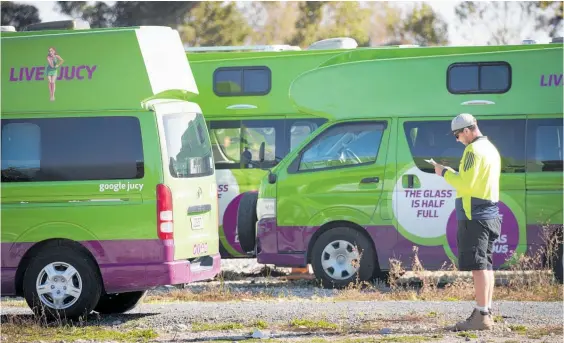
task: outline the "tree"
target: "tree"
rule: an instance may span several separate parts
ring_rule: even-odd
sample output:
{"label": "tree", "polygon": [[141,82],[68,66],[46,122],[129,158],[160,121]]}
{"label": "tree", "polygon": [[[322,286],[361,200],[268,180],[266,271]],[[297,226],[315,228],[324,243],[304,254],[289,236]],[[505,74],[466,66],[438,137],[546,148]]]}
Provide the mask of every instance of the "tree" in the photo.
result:
{"label": "tree", "polygon": [[369,33],[371,12],[369,7],[361,7],[359,2],[345,1],[340,2],[329,2],[327,5],[328,15],[327,22],[332,23],[327,25],[327,29],[320,31],[325,33],[327,38],[332,37],[340,37],[344,36],[354,38],[360,46],[368,46],[370,42],[370,37]]}
{"label": "tree", "polygon": [[384,45],[396,40],[396,34],[393,30],[401,20],[401,13],[400,9],[394,6],[393,3],[385,2],[376,1],[368,3],[371,13],[369,30],[371,45]]}
{"label": "tree", "polygon": [[535,28],[537,29],[548,30],[550,37],[560,37],[563,35],[562,28],[562,21],[564,13],[564,2],[560,1],[540,1],[535,3],[535,7],[540,10],[539,14],[536,18],[537,24]]}
{"label": "tree", "polygon": [[327,1],[303,1],[298,4],[299,14],[295,26],[296,32],[290,41],[290,44],[299,46],[303,48],[308,46],[320,38],[319,26],[323,18],[323,9]]}
{"label": "tree", "polygon": [[59,12],[74,17],[80,17],[90,23],[91,27],[116,27],[144,25],[156,25],[169,26],[175,28],[179,25],[184,23],[186,15],[194,8],[200,4],[200,1],[183,1],[179,2],[173,1],[116,1],[112,6],[108,5],[103,2],[95,2],[94,5],[89,5],[88,2],[64,1],[58,1],[57,5]]}
{"label": "tree", "polygon": [[242,2],[243,11],[252,29],[252,33],[249,37],[251,41],[256,44],[288,44],[296,31],[295,24],[298,18],[298,7],[296,2],[290,1],[252,1],[250,2]]}
{"label": "tree", "polygon": [[211,1],[207,2],[203,2],[193,10],[187,18],[188,24],[184,25],[179,29],[184,42],[191,46],[211,46],[234,45],[239,45],[243,44],[246,38],[251,34],[251,30],[247,22],[239,10],[234,2],[226,2]]}
{"label": "tree", "polygon": [[17,31],[21,31],[23,29],[28,25],[42,22],[41,21],[38,10],[35,6],[23,4],[19,4],[9,1],[1,1],[1,26],[14,26]]}
{"label": "tree", "polygon": [[401,41],[421,45],[446,45],[448,42],[448,25],[432,8],[432,7],[425,3],[421,3],[414,6],[414,7],[408,14],[406,19],[398,24],[395,28],[391,28],[392,31],[395,31],[396,35]]}
{"label": "tree", "polygon": [[461,3],[454,9],[460,26],[466,25],[466,29],[462,29],[468,39],[475,41],[481,39],[472,36],[481,29],[488,34],[481,40],[487,44],[495,44],[500,45],[520,43],[523,39],[532,37],[541,32],[554,36],[562,24],[562,2],[533,2],[529,1],[501,2],[482,2],[469,1]]}

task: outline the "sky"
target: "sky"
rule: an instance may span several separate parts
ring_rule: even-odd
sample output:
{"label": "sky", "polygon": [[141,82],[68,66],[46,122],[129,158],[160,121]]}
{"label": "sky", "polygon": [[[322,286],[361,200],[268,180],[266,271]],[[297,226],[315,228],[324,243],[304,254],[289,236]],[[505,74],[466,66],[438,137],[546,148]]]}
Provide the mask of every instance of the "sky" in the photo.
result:
{"label": "sky", "polygon": [[[449,37],[450,45],[478,45],[485,44],[488,38],[487,31],[484,27],[477,27],[473,28],[467,27],[463,29],[456,29],[455,15],[454,8],[462,1],[451,1],[427,1],[436,11],[440,13],[449,26]],[[68,19],[70,18],[59,13],[54,9],[57,2],[51,1],[18,1],[16,2],[29,4],[38,8],[40,17],[44,21],[52,21]],[[519,41],[515,41],[510,43],[520,43],[520,40],[527,39],[535,39],[540,43],[546,43],[550,41],[548,35],[538,32],[526,37],[520,37]],[[466,37],[462,34],[462,30],[466,30],[473,33],[471,37]],[[517,23],[515,24],[527,27],[532,27],[533,23]],[[108,4],[114,3],[114,1],[104,1]]]}

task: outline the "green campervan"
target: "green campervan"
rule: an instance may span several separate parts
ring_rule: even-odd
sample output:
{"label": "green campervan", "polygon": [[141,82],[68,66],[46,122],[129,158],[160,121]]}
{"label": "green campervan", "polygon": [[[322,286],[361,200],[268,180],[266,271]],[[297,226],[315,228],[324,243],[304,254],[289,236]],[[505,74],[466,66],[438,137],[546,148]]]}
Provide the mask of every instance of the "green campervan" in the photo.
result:
{"label": "green campervan", "polygon": [[[457,170],[464,147],[450,134],[450,122],[458,113],[469,112],[476,116],[482,132],[498,147],[502,158],[500,208],[503,218],[501,235],[494,245],[494,268],[506,268],[517,254],[532,254],[545,245],[546,234],[561,236],[563,208],[563,45],[545,44],[475,47],[426,47],[384,50],[378,49],[352,50],[296,77],[289,90],[289,97],[299,111],[329,119],[326,123],[306,138],[263,178],[258,194],[256,230],[245,244],[254,246],[258,263],[300,267],[311,264],[316,276],[327,286],[344,286],[354,280],[367,280],[378,273],[390,269],[390,259],[396,259],[409,269],[415,247],[425,267],[434,270],[457,259],[455,203],[456,191],[424,160],[432,158]],[[553,264],[557,279],[562,280],[562,244]]]}
{"label": "green campervan", "polygon": [[43,309],[51,316],[77,317],[94,310],[100,313],[121,313],[132,309],[150,288],[161,285],[181,284],[213,278],[220,270],[217,224],[217,191],[210,139],[200,107],[191,100],[198,91],[178,33],[167,27],[143,27],[72,30],[58,30],[55,22],[33,26],[23,32],[3,32],[1,39],[2,100],[1,109],[1,170],[2,174],[1,291],[3,296],[22,296],[37,314]]}
{"label": "green campervan", "polygon": [[[256,220],[251,214],[251,209],[256,206],[256,193],[266,172],[263,168],[270,168],[274,166],[310,134],[328,119],[298,111],[288,97],[288,90],[293,80],[300,75],[356,47],[354,39],[346,37],[319,41],[303,50],[296,46],[282,45],[187,47],[186,51],[200,92],[194,100],[200,104],[205,114],[213,150],[219,197],[219,226],[220,248],[222,258],[245,258],[255,247],[244,244],[248,241],[238,235],[237,227],[254,227]],[[265,159],[259,163],[259,149],[264,142],[265,148]],[[243,235],[250,233],[244,230]]]}

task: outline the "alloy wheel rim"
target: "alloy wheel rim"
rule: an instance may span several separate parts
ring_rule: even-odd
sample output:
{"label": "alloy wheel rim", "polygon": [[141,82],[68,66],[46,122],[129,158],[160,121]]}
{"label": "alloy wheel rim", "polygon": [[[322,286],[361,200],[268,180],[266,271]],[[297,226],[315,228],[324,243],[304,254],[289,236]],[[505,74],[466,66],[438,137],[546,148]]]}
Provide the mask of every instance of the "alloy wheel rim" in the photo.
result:
{"label": "alloy wheel rim", "polygon": [[70,307],[77,302],[82,292],[82,280],[80,275],[76,269],[70,264],[63,262],[53,262],[44,267],[39,274],[36,281],[36,290],[40,300],[45,305],[56,310],[62,310]]}
{"label": "alloy wheel rim", "polygon": [[353,276],[358,270],[359,255],[357,250],[350,242],[343,240],[337,240],[327,244],[321,255],[321,262],[323,270],[332,278],[338,280],[344,280]]}

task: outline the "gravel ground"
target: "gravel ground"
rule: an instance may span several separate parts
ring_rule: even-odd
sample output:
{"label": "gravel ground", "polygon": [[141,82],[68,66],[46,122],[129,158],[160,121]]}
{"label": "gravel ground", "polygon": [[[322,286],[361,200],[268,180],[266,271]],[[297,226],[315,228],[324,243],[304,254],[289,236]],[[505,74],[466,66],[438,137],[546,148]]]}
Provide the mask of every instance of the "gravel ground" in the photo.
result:
{"label": "gravel ground", "polygon": [[[494,316],[504,317],[494,331],[473,333],[470,337],[452,332],[448,328],[459,320],[466,318],[472,310],[473,302],[389,301],[332,301],[332,290],[324,290],[299,282],[289,283],[257,276],[250,280],[229,281],[232,287],[240,287],[245,290],[255,290],[264,292],[265,284],[276,294],[282,293],[299,298],[282,298],[271,301],[155,303],[145,303],[126,314],[117,316],[106,316],[90,321],[86,325],[102,325],[120,330],[152,328],[160,335],[154,342],[237,342],[253,340],[252,335],[257,320],[263,321],[269,326],[254,333],[265,338],[274,338],[269,342],[313,342],[320,342],[356,343],[383,340],[390,342],[418,342],[425,338],[430,342],[444,343],[451,342],[501,342],[505,343],[526,342],[562,342],[563,302],[524,302],[502,301],[494,302]],[[265,266],[257,264],[255,260],[223,260],[223,270],[238,274],[256,274]],[[3,323],[7,316],[27,318],[31,311],[26,307],[2,306]],[[309,322],[290,325],[295,320],[323,321],[321,325]],[[162,287],[149,294],[168,292],[171,287]],[[196,289],[211,283],[200,283],[187,287]],[[287,273],[289,269],[277,268],[274,272]],[[196,329],[208,325],[208,330],[203,332]],[[108,341],[84,341],[80,343],[95,343]],[[222,329],[221,325],[227,325],[235,329]],[[322,327],[327,325],[335,325],[338,329]]]}
{"label": "gravel ground", "polygon": [[[448,330],[450,325],[468,316],[473,306],[473,302],[418,302],[398,301],[376,302],[356,302],[350,301],[340,302],[303,300],[289,301],[285,300],[262,302],[255,301],[232,303],[195,303],[143,304],[129,313],[118,316],[105,316],[91,322],[94,325],[106,325],[121,329],[136,329],[152,328],[160,334],[156,342],[208,342],[213,340],[238,341],[250,339],[254,324],[258,319],[268,323],[269,327],[260,331],[263,335],[283,341],[302,340],[306,342],[315,337],[324,337],[328,340],[336,340],[343,337],[351,338],[384,337],[391,340],[393,337],[418,336],[434,337],[431,342],[444,342],[465,341],[466,339]],[[504,317],[504,322],[499,324],[493,332],[478,332],[476,338],[467,338],[473,342],[563,342],[562,330],[555,334],[529,340],[527,336],[510,330],[511,325],[524,325],[528,333],[548,327],[562,326],[563,313],[562,304],[557,302],[496,302],[494,315]],[[300,327],[287,327],[294,320],[321,320],[327,323],[333,323],[346,331],[336,335],[335,330],[320,330],[320,324],[305,324]],[[22,307],[2,307],[2,315],[25,315],[30,313],[29,309]],[[237,330],[219,330],[222,324],[241,324],[245,327]],[[210,331],[191,332],[198,326],[209,325]]]}

